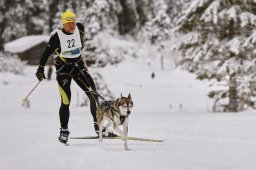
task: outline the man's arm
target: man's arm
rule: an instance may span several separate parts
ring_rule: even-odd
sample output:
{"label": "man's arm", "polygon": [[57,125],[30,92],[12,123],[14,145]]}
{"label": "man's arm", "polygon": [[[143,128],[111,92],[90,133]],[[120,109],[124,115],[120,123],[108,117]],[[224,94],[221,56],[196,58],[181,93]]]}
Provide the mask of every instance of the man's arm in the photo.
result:
{"label": "man's arm", "polygon": [[50,39],[48,43],[48,45],[43,53],[41,58],[40,61],[39,66],[37,70],[36,75],[39,81],[41,81],[46,78],[44,72],[44,68],[49,57],[50,56],[59,48],[60,48],[60,44],[58,35],[57,34],[56,32]]}
{"label": "man's arm", "polygon": [[[84,28],[83,24],[79,23],[77,23],[77,26],[79,30],[81,40],[82,46],[81,50],[82,49],[84,48]],[[82,57],[78,62],[78,64],[81,70],[84,71],[88,71],[86,65],[83,60]]]}
{"label": "man's arm", "polygon": [[50,56],[54,53],[57,48],[60,48],[60,44],[58,35],[56,32],[50,39],[48,43],[48,45],[43,53],[41,58],[40,61],[39,65],[40,67],[44,67],[45,66],[47,61],[49,57]]}
{"label": "man's arm", "polygon": [[84,46],[84,38],[83,40],[84,36],[84,28],[83,24],[79,23],[77,23],[77,26],[79,30],[81,40],[82,46],[82,50]]}

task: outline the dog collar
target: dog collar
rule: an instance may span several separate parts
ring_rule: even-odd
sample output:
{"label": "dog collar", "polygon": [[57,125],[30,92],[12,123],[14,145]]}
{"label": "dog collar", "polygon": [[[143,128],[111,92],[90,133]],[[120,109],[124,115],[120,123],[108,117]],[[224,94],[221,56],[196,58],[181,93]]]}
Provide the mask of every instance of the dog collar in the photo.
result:
{"label": "dog collar", "polygon": [[[114,100],[113,102],[109,101],[107,103],[106,101],[106,106],[108,106],[112,114],[113,115],[117,115],[115,116],[119,117],[120,121],[120,124],[118,125],[122,125],[127,117],[129,117],[129,113],[128,115],[121,115],[121,114],[120,110],[116,107]],[[119,114],[116,114],[117,113]]]}
{"label": "dog collar", "polygon": [[120,115],[120,125],[122,125],[123,124],[125,120],[129,115]]}

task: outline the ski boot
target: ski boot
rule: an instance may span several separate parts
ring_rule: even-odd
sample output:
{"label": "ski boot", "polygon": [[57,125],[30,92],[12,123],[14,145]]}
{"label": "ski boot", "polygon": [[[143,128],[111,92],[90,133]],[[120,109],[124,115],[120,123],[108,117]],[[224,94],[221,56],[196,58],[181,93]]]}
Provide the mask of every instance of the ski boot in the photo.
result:
{"label": "ski boot", "polygon": [[59,138],[58,138],[60,142],[66,145],[68,145],[68,141],[69,135],[70,133],[68,129],[65,129],[61,128],[60,130],[60,134]]}

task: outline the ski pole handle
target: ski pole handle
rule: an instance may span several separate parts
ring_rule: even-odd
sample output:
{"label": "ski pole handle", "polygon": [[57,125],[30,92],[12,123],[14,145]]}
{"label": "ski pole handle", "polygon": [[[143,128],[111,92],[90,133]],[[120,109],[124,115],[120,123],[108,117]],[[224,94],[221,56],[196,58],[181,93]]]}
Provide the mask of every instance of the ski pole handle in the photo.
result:
{"label": "ski pole handle", "polygon": [[27,101],[28,98],[31,94],[42,81],[39,81],[28,94],[23,100],[22,98],[23,103]]}

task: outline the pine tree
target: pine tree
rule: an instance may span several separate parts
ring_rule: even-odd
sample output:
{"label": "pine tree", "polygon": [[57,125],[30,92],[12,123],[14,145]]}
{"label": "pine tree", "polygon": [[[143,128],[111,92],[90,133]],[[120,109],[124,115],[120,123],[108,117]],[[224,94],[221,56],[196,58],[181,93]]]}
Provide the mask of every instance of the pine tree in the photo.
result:
{"label": "pine tree", "polygon": [[138,20],[139,24],[139,29],[144,26],[144,24],[150,20],[152,20],[154,16],[154,1],[156,0],[136,0],[136,6],[137,12],[139,16]]}
{"label": "pine tree", "polygon": [[27,18],[27,24],[26,22],[27,27],[27,31],[29,35],[38,34],[45,34],[49,33],[49,9],[48,2],[44,0],[40,0],[34,1],[30,0],[26,0],[25,6],[26,4],[26,10],[28,11]]}
{"label": "pine tree", "polygon": [[1,6],[5,6],[5,11],[2,16],[3,26],[2,35],[1,33],[2,37],[4,43],[18,38],[26,35],[39,34],[45,34],[49,32],[48,21],[48,8],[47,4],[45,0],[39,0],[35,2],[31,0],[20,0],[16,1],[9,1],[5,3],[4,2],[6,1],[1,1]]}
{"label": "pine tree", "polygon": [[237,111],[256,106],[255,75],[255,68],[256,64],[255,53],[255,41],[253,31],[256,24],[256,2],[253,0],[197,0],[193,1],[183,17],[179,21],[179,25],[177,29],[179,32],[185,34],[179,47],[179,50],[182,56],[180,63],[184,68],[198,75],[198,79],[208,79],[212,81],[214,85],[223,87],[218,90],[214,90],[209,93],[209,97],[215,99],[215,109],[219,106],[224,107],[226,111]]}
{"label": "pine tree", "polygon": [[85,25],[87,36],[92,37],[89,39],[91,39],[101,31],[107,28],[109,23],[108,22],[108,18],[110,11],[110,6],[107,0],[93,0],[93,1],[86,3],[82,3],[82,6],[78,14],[78,20]]}
{"label": "pine tree", "polygon": [[58,8],[59,0],[48,0],[49,4],[48,3],[49,9],[49,15],[48,13],[49,17],[49,28],[51,33],[55,28],[56,30],[56,26],[55,24],[57,21],[56,17],[55,19],[56,13],[57,13],[59,9]]}
{"label": "pine tree", "polygon": [[99,54],[100,48],[94,40],[94,37],[101,31],[103,31],[107,24],[106,23],[106,18],[108,11],[109,13],[109,8],[108,4],[106,0],[94,0],[94,1],[86,3],[82,3],[82,5],[79,13],[78,14],[78,21],[84,24],[85,28],[85,48],[83,49],[82,58],[86,58],[87,62],[94,62],[96,61]]}
{"label": "pine tree", "polygon": [[130,33],[130,34],[134,34],[138,26],[138,22],[137,22],[139,18],[137,11],[136,4],[135,0],[122,0],[121,2],[120,0],[121,7],[122,5],[122,10],[118,17],[119,19],[119,33],[122,35]]}
{"label": "pine tree", "polygon": [[[7,4],[6,2],[6,6],[7,10],[4,15],[4,18],[6,18],[4,27],[5,27],[3,32],[1,36],[5,43],[6,42],[13,40],[22,36],[27,35],[26,20],[27,16],[27,12],[25,4],[25,0],[20,0],[16,2],[10,1],[9,0]],[[8,17],[8,21],[7,19]]]}
{"label": "pine tree", "polygon": [[[4,28],[5,24],[6,20],[7,20],[5,16],[6,6],[6,0],[2,0],[4,1],[0,1],[0,26],[1,24],[0,29],[0,35],[2,35],[5,27]],[[2,36],[0,36],[0,51],[4,49],[3,48],[4,41]]]}
{"label": "pine tree", "polygon": [[25,62],[23,61],[15,55],[9,54],[5,54],[1,52],[0,53],[0,72],[7,72],[17,74],[22,74],[20,75],[24,74]]}
{"label": "pine tree", "polygon": [[164,0],[154,1],[154,13],[153,11],[154,16],[152,19],[145,23],[145,28],[144,26],[142,33],[143,31],[144,36],[148,37],[148,38],[152,44],[156,44],[160,43],[160,42],[168,39],[169,38],[171,22],[169,15],[167,13],[167,5],[165,1]]}
{"label": "pine tree", "polygon": [[57,10],[53,18],[52,19],[52,28],[50,29],[54,30],[58,28],[61,28],[62,27],[61,18],[62,15],[65,11],[64,5],[63,1],[59,1],[58,5],[57,6]]}
{"label": "pine tree", "polygon": [[170,22],[172,29],[175,26],[178,19],[189,6],[189,5],[192,0],[178,0],[180,1],[174,0],[165,0],[167,5],[167,13],[170,18],[171,22],[171,24]]}

